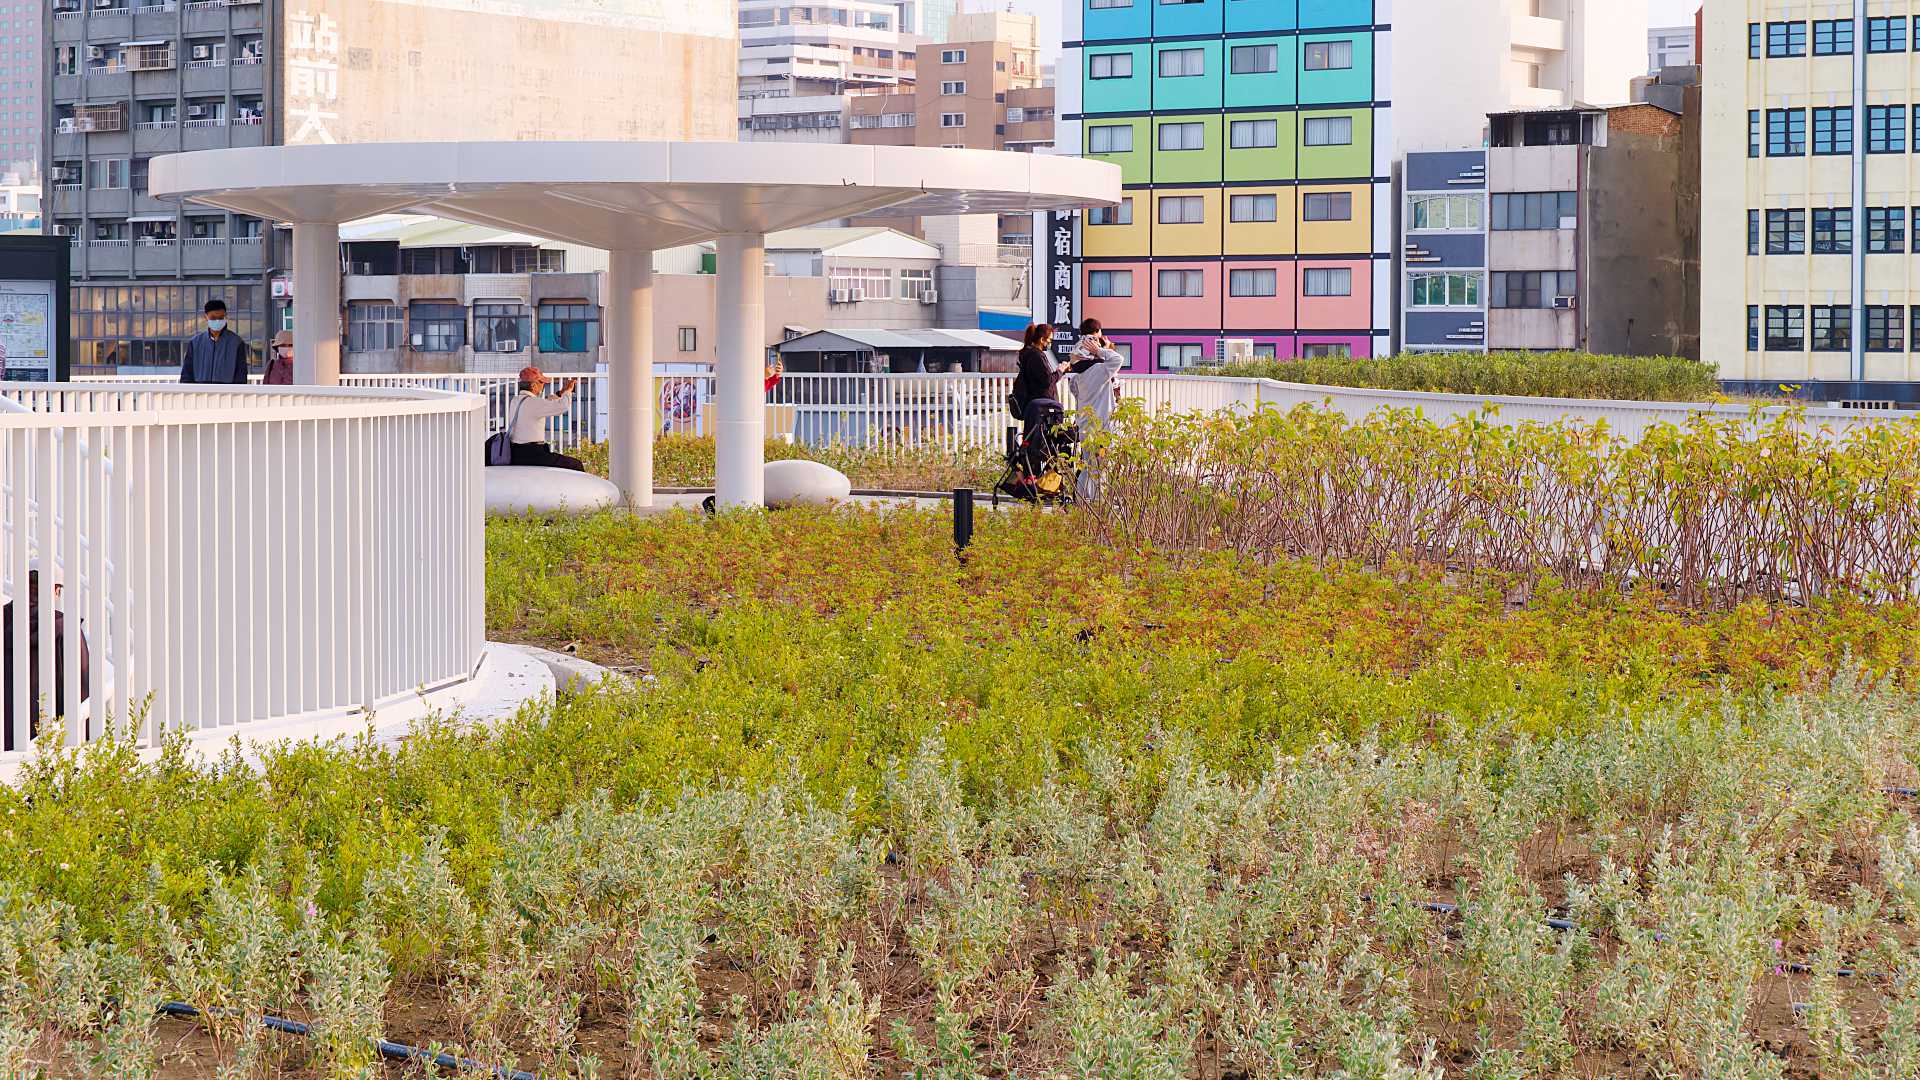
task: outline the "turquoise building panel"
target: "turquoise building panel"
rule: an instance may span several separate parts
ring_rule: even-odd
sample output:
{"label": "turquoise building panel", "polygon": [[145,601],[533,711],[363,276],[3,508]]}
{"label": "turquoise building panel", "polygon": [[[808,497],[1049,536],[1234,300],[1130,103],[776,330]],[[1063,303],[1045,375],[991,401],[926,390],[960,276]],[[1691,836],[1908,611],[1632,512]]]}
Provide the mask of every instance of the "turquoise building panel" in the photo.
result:
{"label": "turquoise building panel", "polygon": [[1226,11],[1226,33],[1250,33],[1268,31],[1287,31],[1297,28],[1298,0],[1228,0]]}
{"label": "turquoise building panel", "polygon": [[1225,18],[1224,9],[1230,4],[1262,3],[1266,0],[1200,0],[1200,2],[1169,3],[1155,2],[1151,5],[1153,13],[1152,35],[1160,38],[1193,35],[1218,35],[1224,32]]}
{"label": "turquoise building panel", "polygon": [[[1216,39],[1208,41],[1186,41],[1154,45],[1154,82],[1152,92],[1152,108],[1162,111],[1204,109],[1218,109],[1222,106],[1223,73],[1226,69],[1225,42]],[[1200,75],[1168,75],[1166,65],[1170,63],[1178,70],[1192,70],[1190,55],[1200,53]]]}
{"label": "turquoise building panel", "polygon": [[[1374,36],[1370,31],[1344,34],[1303,34],[1299,39],[1301,58],[1298,94],[1300,104],[1356,103],[1374,101]],[[1349,67],[1310,70],[1306,67],[1309,54],[1316,51],[1349,61]],[[1327,50],[1311,50],[1313,44],[1327,44],[1336,48]],[[1347,45],[1347,57],[1339,57],[1338,45]]]}
{"label": "turquoise building panel", "polygon": [[1140,38],[1150,37],[1152,8],[1150,3],[1139,0],[1127,7],[1101,8],[1092,6],[1091,0],[1083,0],[1086,6],[1083,12],[1082,37],[1088,41]]}
{"label": "turquoise building panel", "polygon": [[[1085,74],[1083,85],[1083,111],[1090,113],[1146,112],[1153,106],[1151,97],[1153,74],[1151,46],[1144,44],[1131,45],[1090,45],[1083,51]],[[1108,71],[1115,70],[1123,62],[1112,59],[1123,55],[1131,65],[1131,76],[1095,78],[1096,67]],[[1097,64],[1095,58],[1107,58]]]}
{"label": "turquoise building panel", "polygon": [[[1298,27],[1303,30],[1319,28],[1371,26],[1375,24],[1373,0],[1299,0]],[[1260,0],[1238,0],[1242,3],[1258,3]]]}
{"label": "turquoise building panel", "polygon": [[[1224,102],[1227,108],[1262,108],[1296,104],[1296,83],[1299,73],[1297,37],[1282,36],[1235,39],[1228,42]],[[1238,74],[1234,73],[1236,55],[1241,49],[1242,66],[1253,69],[1265,66],[1259,50],[1272,49],[1275,54],[1274,71],[1251,70]]]}

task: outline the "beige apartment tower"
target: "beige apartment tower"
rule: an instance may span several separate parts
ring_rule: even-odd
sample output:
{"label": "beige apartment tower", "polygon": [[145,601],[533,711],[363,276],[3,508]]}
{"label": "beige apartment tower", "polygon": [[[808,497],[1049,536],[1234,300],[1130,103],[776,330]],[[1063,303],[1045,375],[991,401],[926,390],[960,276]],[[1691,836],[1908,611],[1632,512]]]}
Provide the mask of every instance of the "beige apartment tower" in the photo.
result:
{"label": "beige apartment tower", "polygon": [[1915,4],[1907,0],[1846,0],[1817,3],[1744,0],[1706,4],[1701,47],[1705,106],[1702,178],[1702,358],[1718,365],[1729,388],[1876,407],[1920,404],[1913,330],[1919,325],[1913,227],[1920,196],[1914,157],[1920,72],[1915,51]]}

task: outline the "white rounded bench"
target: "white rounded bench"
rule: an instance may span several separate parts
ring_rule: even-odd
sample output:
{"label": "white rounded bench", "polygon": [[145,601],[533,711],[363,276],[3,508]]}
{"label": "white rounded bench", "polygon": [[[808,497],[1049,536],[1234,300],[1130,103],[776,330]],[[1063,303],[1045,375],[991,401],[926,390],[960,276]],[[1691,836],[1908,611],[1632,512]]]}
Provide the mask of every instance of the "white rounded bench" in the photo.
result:
{"label": "white rounded bench", "polygon": [[848,500],[851,494],[850,478],[832,467],[811,460],[793,459],[767,462],[764,467],[764,502],[770,509],[803,506],[829,506]]}
{"label": "white rounded bench", "polygon": [[619,489],[609,481],[594,475],[565,469],[521,466],[489,466],[484,469],[486,508],[489,514],[587,514],[618,506],[621,501]]}

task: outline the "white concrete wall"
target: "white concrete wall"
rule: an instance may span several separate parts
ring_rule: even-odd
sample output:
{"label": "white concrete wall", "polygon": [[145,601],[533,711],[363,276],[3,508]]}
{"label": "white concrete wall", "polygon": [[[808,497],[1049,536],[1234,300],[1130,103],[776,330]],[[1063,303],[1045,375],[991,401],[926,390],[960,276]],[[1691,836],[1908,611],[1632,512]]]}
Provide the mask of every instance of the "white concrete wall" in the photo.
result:
{"label": "white concrete wall", "polygon": [[[1525,14],[1523,0],[1447,0],[1443,3],[1404,3],[1395,6],[1391,72],[1396,153],[1483,146],[1486,114],[1513,109],[1629,102],[1631,80],[1644,74],[1648,26],[1647,0],[1540,0],[1541,18]],[[1530,65],[1539,65],[1541,86],[1528,86]]]}

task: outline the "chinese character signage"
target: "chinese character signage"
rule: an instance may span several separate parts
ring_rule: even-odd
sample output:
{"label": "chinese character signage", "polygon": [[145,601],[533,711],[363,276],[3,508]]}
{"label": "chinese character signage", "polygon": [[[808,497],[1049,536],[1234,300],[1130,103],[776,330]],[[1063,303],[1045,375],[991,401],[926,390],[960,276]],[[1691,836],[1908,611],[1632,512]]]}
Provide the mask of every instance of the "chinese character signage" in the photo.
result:
{"label": "chinese character signage", "polygon": [[340,118],[340,24],[327,12],[295,11],[287,14],[287,122],[294,130],[287,138],[288,144],[339,142],[333,132]]}
{"label": "chinese character signage", "polygon": [[1047,319],[1055,328],[1056,344],[1070,350],[1076,337],[1075,292],[1077,261],[1075,250],[1075,215],[1070,212],[1054,212],[1047,215],[1045,290]]}

